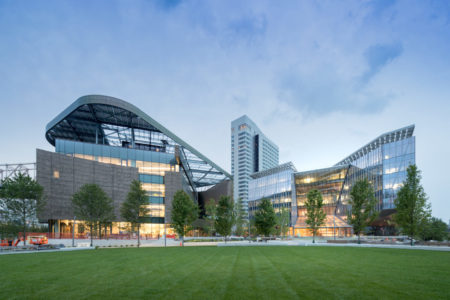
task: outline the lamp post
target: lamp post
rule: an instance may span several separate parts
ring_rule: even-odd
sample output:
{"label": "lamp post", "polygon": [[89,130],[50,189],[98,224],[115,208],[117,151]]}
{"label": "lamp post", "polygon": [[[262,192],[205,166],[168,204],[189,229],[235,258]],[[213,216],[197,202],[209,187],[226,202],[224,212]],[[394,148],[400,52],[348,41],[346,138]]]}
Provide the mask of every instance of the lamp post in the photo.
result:
{"label": "lamp post", "polygon": [[75,228],[76,216],[74,216],[72,230],[72,247],[75,247],[75,241],[74,243],[75,235]]}
{"label": "lamp post", "polygon": [[247,205],[248,217],[248,229],[249,243],[251,243],[251,227],[250,214],[250,210]]}
{"label": "lamp post", "polygon": [[334,240],[336,240],[336,229],[335,218],[336,212],[334,212],[333,217],[333,221],[334,229],[333,227]]}

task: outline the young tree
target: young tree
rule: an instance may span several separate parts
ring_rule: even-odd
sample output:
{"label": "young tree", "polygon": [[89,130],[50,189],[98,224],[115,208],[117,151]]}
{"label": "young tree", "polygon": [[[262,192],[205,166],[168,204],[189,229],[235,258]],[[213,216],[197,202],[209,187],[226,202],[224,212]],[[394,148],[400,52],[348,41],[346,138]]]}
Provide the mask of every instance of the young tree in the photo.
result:
{"label": "young tree", "polygon": [[246,219],[246,215],[244,207],[242,198],[239,198],[234,207],[235,207],[235,213],[234,211],[235,219],[235,235],[240,236],[244,235],[246,224],[247,224]]}
{"label": "young tree", "polygon": [[206,230],[208,234],[208,235],[212,235],[215,229],[214,228],[216,218],[217,210],[217,205],[214,199],[210,199],[206,204],[205,206],[206,222]]}
{"label": "young tree", "polygon": [[0,239],[12,239],[18,236],[19,232],[23,229],[21,225],[16,222],[5,220],[4,220],[0,222]]}
{"label": "young tree", "polygon": [[448,225],[440,219],[436,218],[437,217],[433,217],[431,218],[426,220],[424,225],[422,224],[420,232],[420,237],[425,241],[433,240],[442,241],[447,238],[448,232]]}
{"label": "young tree", "polygon": [[217,216],[215,222],[215,228],[218,233],[223,237],[224,237],[226,242],[227,236],[231,235],[231,230],[234,222],[233,205],[233,200],[228,196],[221,196],[217,206]]}
{"label": "young tree", "polygon": [[256,237],[257,235],[257,229],[255,221],[255,219],[254,217],[250,219],[248,225],[248,230],[249,238],[251,241],[252,236]]}
{"label": "young tree", "polygon": [[36,219],[38,212],[44,207],[45,203],[43,199],[43,187],[39,185],[36,181],[26,174],[18,173],[12,178],[8,178],[2,181],[0,192],[0,197],[2,200],[1,206],[3,206],[4,214],[8,220],[19,222],[22,228],[24,245],[26,244],[26,239],[27,223]]}
{"label": "young tree", "polygon": [[101,223],[112,221],[115,217],[113,211],[114,209],[112,199],[108,197],[106,193],[96,184],[86,184],[81,187],[79,191],[73,195],[72,200],[73,209],[77,219],[85,221],[90,228],[91,244],[91,248],[93,245],[93,238],[94,228]]}
{"label": "young tree", "polygon": [[285,207],[281,207],[280,212],[276,215],[277,227],[277,235],[280,235],[281,237],[285,237],[289,229],[290,221],[290,210]]}
{"label": "young tree", "polygon": [[184,237],[192,228],[192,224],[198,217],[198,207],[189,196],[187,193],[182,190],[180,190],[175,193],[174,198],[172,204],[172,225],[177,233],[182,239],[182,244],[184,247]]}
{"label": "young tree", "polygon": [[365,180],[360,180],[355,183],[350,193],[351,198],[349,202],[351,206],[351,210],[348,214],[348,223],[353,226],[353,231],[358,237],[358,244],[360,244],[360,235],[371,222],[375,219],[377,215],[376,208],[376,204],[377,204],[373,189],[371,185],[367,179],[363,179]]}
{"label": "young tree", "polygon": [[394,219],[397,225],[401,228],[403,233],[407,235],[411,238],[411,246],[413,246],[413,238],[418,235],[420,231],[420,225],[424,223],[430,216],[430,206],[427,202],[427,197],[420,182],[421,178],[420,172],[416,165],[410,165],[407,170],[407,177],[402,186],[397,194],[397,197],[394,201],[397,212],[394,216]]}
{"label": "young tree", "polygon": [[317,189],[313,189],[308,192],[307,196],[307,200],[305,203],[307,210],[307,216],[306,223],[311,231],[313,235],[313,243],[315,243],[315,237],[319,229],[325,222],[326,214],[323,209],[323,199],[321,193]]}
{"label": "young tree", "polygon": [[126,201],[122,203],[120,211],[122,218],[131,224],[133,228],[137,228],[138,238],[138,247],[140,247],[140,230],[141,218],[147,215],[150,211],[145,205],[147,204],[148,198],[146,191],[142,189],[142,184],[138,180],[134,180],[131,184],[129,193],[128,193]]}
{"label": "young tree", "polygon": [[259,202],[258,209],[255,214],[255,225],[258,233],[268,237],[272,231],[273,232],[274,228],[276,224],[276,218],[274,210],[270,199],[264,198]]}

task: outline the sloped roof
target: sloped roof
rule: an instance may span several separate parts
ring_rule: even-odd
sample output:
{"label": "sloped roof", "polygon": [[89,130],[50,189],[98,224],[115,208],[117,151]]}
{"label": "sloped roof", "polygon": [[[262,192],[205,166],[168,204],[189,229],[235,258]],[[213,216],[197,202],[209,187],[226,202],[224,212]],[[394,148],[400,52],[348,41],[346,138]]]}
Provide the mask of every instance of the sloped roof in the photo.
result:
{"label": "sloped roof", "polygon": [[185,159],[184,162],[191,178],[196,187],[203,187],[215,184],[225,179],[231,179],[231,175],[172,132],[135,106],[123,100],[109,96],[97,95],[88,95],[79,98],[47,124],[46,129],[46,138],[50,144],[55,145],[55,139],[61,139],[74,140],[89,143],[95,143],[100,140],[103,144],[108,144],[108,126],[115,126],[118,137],[122,134],[117,128],[133,128],[133,130],[141,130],[161,133],[170,139],[171,146],[178,146],[181,153]]}
{"label": "sloped roof", "polygon": [[398,141],[412,136],[414,131],[415,126],[414,124],[396,130],[385,133],[376,138],[350,155],[339,162],[334,166],[349,164],[359,158],[384,144]]}

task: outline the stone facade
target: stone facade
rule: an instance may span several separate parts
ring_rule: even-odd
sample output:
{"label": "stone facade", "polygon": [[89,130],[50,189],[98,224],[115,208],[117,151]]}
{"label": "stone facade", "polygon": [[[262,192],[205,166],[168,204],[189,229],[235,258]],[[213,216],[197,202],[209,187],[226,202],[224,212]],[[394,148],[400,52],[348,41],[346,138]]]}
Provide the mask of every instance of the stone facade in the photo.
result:
{"label": "stone facade", "polygon": [[122,221],[120,214],[120,206],[126,199],[130,185],[133,180],[138,180],[138,169],[133,167],[125,167],[114,165],[101,163],[37,149],[36,156],[37,167],[36,176],[37,182],[44,187],[44,192],[46,203],[44,210],[38,216],[40,222],[47,222],[48,220],[65,219],[73,219],[72,199],[72,195],[79,190],[82,185],[89,183],[94,183],[99,185],[113,201],[116,221]]}

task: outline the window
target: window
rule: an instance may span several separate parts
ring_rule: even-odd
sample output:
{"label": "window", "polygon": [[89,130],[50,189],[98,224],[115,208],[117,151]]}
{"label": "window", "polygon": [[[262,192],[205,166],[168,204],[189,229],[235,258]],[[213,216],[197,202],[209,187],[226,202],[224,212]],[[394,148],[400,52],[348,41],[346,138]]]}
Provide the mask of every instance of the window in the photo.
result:
{"label": "window", "polygon": [[54,170],[53,173],[53,178],[54,178],[58,179],[60,176],[59,171],[58,170]]}

